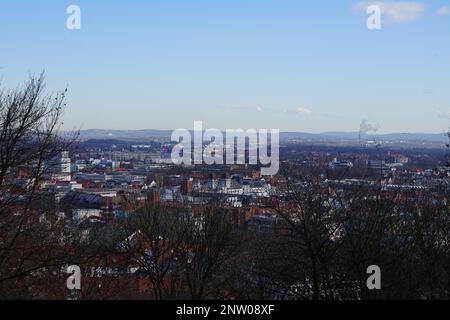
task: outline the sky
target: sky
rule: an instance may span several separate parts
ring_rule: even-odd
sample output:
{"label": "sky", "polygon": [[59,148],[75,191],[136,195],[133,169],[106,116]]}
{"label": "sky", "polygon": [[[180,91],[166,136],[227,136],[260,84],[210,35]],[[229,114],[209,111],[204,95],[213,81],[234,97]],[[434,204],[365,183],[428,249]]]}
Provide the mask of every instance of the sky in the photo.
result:
{"label": "sky", "polygon": [[[444,132],[448,129],[450,113],[450,0],[418,1],[368,1],[348,0],[330,1],[266,0],[132,0],[125,1],[86,0],[16,0],[0,2],[0,75],[2,88],[14,88],[23,83],[30,75],[45,70],[48,93],[68,88],[68,105],[64,120],[64,129],[161,129],[192,128],[195,120],[202,120],[205,128],[251,128],[309,132],[358,131],[363,120],[381,132]],[[366,22],[369,16],[365,9],[371,4],[377,4],[381,10],[381,30],[368,30]],[[70,30],[66,27],[67,7],[73,4],[81,9],[81,30]]]}

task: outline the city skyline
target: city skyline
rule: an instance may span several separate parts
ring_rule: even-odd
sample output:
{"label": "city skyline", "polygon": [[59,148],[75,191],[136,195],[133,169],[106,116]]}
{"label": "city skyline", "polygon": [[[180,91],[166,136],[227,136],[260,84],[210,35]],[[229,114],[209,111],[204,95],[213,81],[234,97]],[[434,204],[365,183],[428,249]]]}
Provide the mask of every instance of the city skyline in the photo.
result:
{"label": "city skyline", "polygon": [[[214,3],[203,1],[133,1],[127,4],[82,1],[53,3],[38,3],[22,0],[4,4],[0,28],[5,47],[1,54],[0,76],[5,87],[16,88],[27,74],[46,71],[47,89],[53,91],[68,88],[68,108],[66,113],[64,129],[117,129],[121,130],[190,128],[195,120],[203,120],[209,128],[276,128],[286,132],[358,131],[362,120],[379,127],[379,133],[404,132],[440,133],[447,130],[450,114],[449,65],[446,60],[450,52],[450,43],[446,40],[450,34],[450,1],[342,1],[324,5],[287,0],[269,4],[251,0]],[[383,10],[381,30],[367,30],[365,6],[377,2]],[[81,9],[82,30],[67,30],[66,25],[66,7],[76,3]]]}

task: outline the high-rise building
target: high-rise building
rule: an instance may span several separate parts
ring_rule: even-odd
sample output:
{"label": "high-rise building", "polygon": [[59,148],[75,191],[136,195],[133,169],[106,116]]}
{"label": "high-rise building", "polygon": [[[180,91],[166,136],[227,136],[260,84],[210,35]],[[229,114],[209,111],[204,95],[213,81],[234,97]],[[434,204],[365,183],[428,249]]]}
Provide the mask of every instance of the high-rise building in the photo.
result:
{"label": "high-rise building", "polygon": [[51,173],[52,179],[60,181],[71,181],[71,160],[69,156],[69,152],[67,151],[63,151],[51,161],[50,160],[49,167],[49,172]]}
{"label": "high-rise building", "polygon": [[60,173],[65,174],[69,174],[70,176],[71,170],[71,160],[69,156],[69,152],[67,151],[63,151],[62,153],[61,151],[60,166]]}

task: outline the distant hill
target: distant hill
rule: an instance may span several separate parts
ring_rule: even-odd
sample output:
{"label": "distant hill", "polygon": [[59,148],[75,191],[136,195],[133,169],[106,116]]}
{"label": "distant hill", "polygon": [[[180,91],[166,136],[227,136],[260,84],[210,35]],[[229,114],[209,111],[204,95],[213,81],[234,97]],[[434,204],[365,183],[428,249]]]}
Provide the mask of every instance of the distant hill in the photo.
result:
{"label": "distant hill", "polygon": [[82,140],[99,139],[115,139],[138,140],[143,140],[153,138],[157,138],[170,137],[173,131],[169,130],[114,130],[92,129],[87,130],[82,130],[80,133],[80,137]]}
{"label": "distant hill", "polygon": [[[113,130],[91,129],[89,130],[82,130],[79,137],[83,140],[139,140],[143,141],[155,138],[170,138],[173,130],[155,130],[151,129],[145,130]],[[426,142],[443,143],[448,142],[448,136],[444,133],[440,134],[424,133],[393,133],[389,134],[362,134],[361,138],[365,140],[407,142]],[[359,137],[359,132],[326,132],[318,134],[299,132],[284,132],[280,133],[280,140],[292,139],[310,141],[327,141],[350,140],[358,141]]]}
{"label": "distant hill", "polygon": [[[449,141],[448,135],[445,133],[438,134],[422,133],[393,133],[389,134],[361,134],[361,139],[365,140],[384,141],[392,141],[399,142],[403,141],[408,142],[427,142],[444,143]],[[282,133],[280,137],[287,139],[296,139],[327,140],[331,141],[336,140],[351,140],[358,141],[360,137],[359,132],[327,132],[315,135],[300,133]]]}

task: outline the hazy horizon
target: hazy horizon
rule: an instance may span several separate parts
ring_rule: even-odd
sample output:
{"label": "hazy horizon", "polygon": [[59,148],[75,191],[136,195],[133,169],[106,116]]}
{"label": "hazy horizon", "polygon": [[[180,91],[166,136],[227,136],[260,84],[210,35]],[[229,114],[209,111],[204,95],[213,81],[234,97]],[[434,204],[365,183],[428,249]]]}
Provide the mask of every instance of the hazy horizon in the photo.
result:
{"label": "hazy horizon", "polygon": [[[79,128],[80,131],[92,131],[96,130],[105,131],[162,131],[160,132],[168,131],[172,131],[180,128],[164,128],[160,129],[154,128],[147,128],[125,129],[103,128]],[[405,132],[401,131],[391,132],[384,132],[381,130],[377,132],[364,133],[365,135],[372,136],[382,135],[399,134],[407,134],[442,135],[446,135],[449,133],[445,130],[438,132],[422,132],[416,131]],[[358,130],[350,131],[345,131],[333,130],[316,132],[306,131],[300,131],[280,130],[281,133],[299,133],[314,134],[321,135],[319,134],[339,133],[343,133],[354,134],[359,132]],[[243,130],[253,129],[249,127],[234,127],[230,128],[218,128],[219,130],[232,129],[245,129]],[[182,129],[193,130],[193,127],[185,127]],[[204,130],[211,129],[217,129],[212,127],[208,127]],[[76,130],[74,129],[64,130],[67,131]],[[266,129],[271,129],[270,127]]]}

